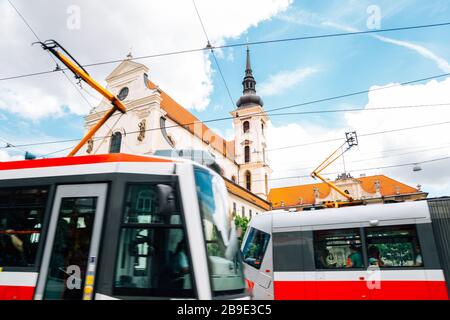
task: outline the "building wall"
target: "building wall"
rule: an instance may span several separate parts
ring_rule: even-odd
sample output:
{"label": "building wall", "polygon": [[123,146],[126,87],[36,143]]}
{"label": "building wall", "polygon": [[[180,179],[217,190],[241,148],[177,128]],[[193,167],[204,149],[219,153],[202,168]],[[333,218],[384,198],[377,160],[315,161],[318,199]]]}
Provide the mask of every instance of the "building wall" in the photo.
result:
{"label": "building wall", "polygon": [[[242,199],[242,198],[230,193],[229,194],[229,207],[233,214],[235,214],[239,216],[248,218],[249,219],[255,215],[263,213],[264,211],[263,209],[249,202]],[[236,210],[234,211],[235,206]]]}
{"label": "building wall", "polygon": [[[238,109],[232,112],[234,119],[233,123],[235,128],[235,152],[236,162],[240,165],[239,180],[240,184],[246,188],[246,173],[248,170],[251,174],[251,191],[263,199],[267,199],[268,193],[268,188],[266,189],[265,175],[269,183],[272,171],[269,164],[269,159],[267,151],[267,141],[266,137],[268,124],[269,120],[261,106],[255,105],[255,106]],[[245,153],[245,148],[247,145],[250,149],[250,161],[246,164]],[[244,131],[244,123],[249,122],[249,128],[247,132]],[[264,123],[264,130],[260,127]]]}
{"label": "building wall", "polygon": [[[146,84],[146,74],[148,70],[145,66],[129,61],[125,61],[115,69],[107,79],[107,89],[117,96],[123,87],[129,87],[129,94],[123,101],[127,108],[127,114],[116,112],[98,131],[94,137],[91,145],[87,144],[80,150],[80,154],[105,154],[110,152],[111,135],[117,132],[121,132],[122,138],[120,153],[152,155],[156,150],[187,149],[206,150],[215,156],[216,161],[223,170],[225,177],[232,181],[234,176],[238,184],[245,187],[245,181],[240,175],[238,164],[232,159],[224,156],[222,152],[216,150],[207,143],[186,129],[179,126],[161,106],[161,92],[158,88],[150,89]],[[112,105],[104,99],[95,110],[85,117],[85,128],[86,132],[99,121],[99,120]],[[250,210],[254,213],[261,213],[263,209],[229,192],[231,209],[236,202],[237,213],[242,215],[242,205],[245,209],[245,214],[248,218]],[[168,140],[163,133],[160,121],[161,117],[165,117],[165,131],[170,139]],[[201,125],[194,127],[194,132],[204,138]],[[259,195],[264,193],[260,189],[255,188]],[[256,135],[256,131],[251,134]]]}
{"label": "building wall", "polygon": [[[377,198],[381,197],[381,193],[378,191],[374,193],[369,193],[364,190],[359,182],[355,179],[346,179],[340,180],[335,181],[335,185],[343,191],[347,190],[350,196],[354,199],[359,199],[359,200],[371,198]],[[343,201],[347,200],[346,198],[333,189],[331,189],[329,194],[326,197],[316,198],[316,204],[325,201],[339,201],[337,200]]]}

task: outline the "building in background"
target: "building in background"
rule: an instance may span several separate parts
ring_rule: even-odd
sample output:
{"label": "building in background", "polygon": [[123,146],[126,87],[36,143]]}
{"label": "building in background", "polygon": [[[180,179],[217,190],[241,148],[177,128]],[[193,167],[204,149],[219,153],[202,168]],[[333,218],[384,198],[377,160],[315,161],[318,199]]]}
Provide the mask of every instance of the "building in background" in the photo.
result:
{"label": "building in background", "polygon": [[[118,97],[127,107],[127,114],[115,113],[87,144],[82,153],[87,154],[124,153],[150,155],[159,154],[169,151],[178,156],[190,150],[204,150],[215,159],[225,180],[229,195],[230,208],[236,214],[247,217],[269,210],[271,205],[267,200],[271,170],[266,153],[266,134],[269,118],[263,108],[263,101],[256,93],[256,83],[251,66],[249,49],[247,47],[246,67],[243,82],[243,93],[237,102],[237,108],[232,112],[235,140],[227,140],[213,131],[178,103],[148,77],[149,70],[145,65],[132,61],[130,56],[118,65],[106,79],[107,89]],[[109,102],[105,99],[85,117],[85,131],[89,130],[110,108]]]}
{"label": "building in background", "polygon": [[[339,175],[333,183],[356,200],[362,200],[366,203],[380,203],[404,201],[412,201],[426,198],[428,194],[420,190],[420,185],[415,188],[383,175],[363,176],[355,178],[346,173]],[[271,189],[268,198],[274,209],[291,209],[300,210],[316,206],[328,201],[345,201],[344,197],[331,188],[325,183],[316,183]]]}

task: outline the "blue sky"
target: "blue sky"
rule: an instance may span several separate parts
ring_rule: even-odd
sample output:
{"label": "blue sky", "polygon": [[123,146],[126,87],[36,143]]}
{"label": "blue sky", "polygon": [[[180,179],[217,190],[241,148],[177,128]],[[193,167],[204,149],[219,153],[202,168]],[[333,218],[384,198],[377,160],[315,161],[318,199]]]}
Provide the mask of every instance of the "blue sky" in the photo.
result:
{"label": "blue sky", "polygon": [[[275,108],[396,83],[403,82],[448,72],[445,62],[450,61],[448,27],[382,33],[390,41],[384,41],[371,35],[363,35],[256,45],[251,47],[252,66],[258,89],[264,88],[262,96],[267,109]],[[119,1],[110,2],[108,7],[79,0],[83,22],[81,30],[65,30],[69,0],[50,6],[49,0],[41,0],[31,3],[15,0],[17,6],[42,38],[55,38],[64,43],[81,62],[88,63],[124,57],[131,46],[134,56],[205,46],[206,41],[190,3],[173,1],[149,4],[139,0],[127,6]],[[446,22],[450,16],[450,1],[300,1],[278,0],[250,1],[198,1],[197,5],[213,44],[227,44],[343,32],[348,29],[367,30],[368,8],[375,5],[381,12],[381,28],[388,28]],[[60,75],[52,74],[28,79],[0,82],[0,137],[16,144],[82,137],[84,116],[90,108]],[[150,78],[202,120],[227,116],[233,108],[211,55],[189,54],[184,56],[140,60],[150,68]],[[440,109],[434,113],[428,112],[421,123],[422,114],[407,111],[376,116],[371,124],[371,116],[343,114],[273,117],[274,136],[271,148],[341,136],[347,130],[356,128],[364,132],[449,120],[449,114]],[[29,46],[34,38],[4,0],[0,5],[0,13],[5,47],[0,56],[0,77],[52,69],[54,65],[41,49]],[[446,127],[438,127],[437,131],[426,130],[361,141],[361,147],[348,158],[368,158],[362,154],[386,155],[388,149],[421,147],[427,144],[444,144]],[[403,92],[396,91],[389,95],[371,97],[367,94],[287,110],[298,111],[349,108],[388,107],[411,103]],[[414,176],[404,169],[382,171],[412,185],[423,184],[433,195],[450,194],[450,184],[434,177],[446,177],[448,162],[441,162]],[[217,51],[217,57],[234,101],[241,95],[245,61],[245,46]],[[283,160],[290,157],[294,174],[303,175],[308,171],[295,172],[294,168],[315,163],[335,147],[332,143],[313,149],[295,149],[273,155],[274,169],[287,167]],[[367,167],[419,161],[447,155],[448,150],[443,148],[430,153],[367,163]],[[444,103],[446,96],[433,93],[436,86],[444,87],[443,78],[436,84],[410,88],[413,92],[423,89],[424,103],[431,103],[427,95]],[[116,64],[88,69],[100,82],[112,71]],[[43,154],[64,148],[71,144],[25,148],[32,152]],[[231,121],[224,121],[210,125],[226,136],[230,135]],[[23,150],[0,149],[13,157],[23,155]],[[275,172],[273,177],[285,177],[287,173]],[[87,96],[93,106],[99,101]],[[181,7],[175,12],[169,8],[174,5]],[[283,184],[294,184],[300,182],[295,179]],[[380,169],[370,171],[366,174],[380,173]],[[103,20],[98,22],[99,11]],[[284,135],[290,139],[278,139]]]}
{"label": "blue sky", "polygon": [[[310,67],[317,68],[316,74],[276,95],[263,97],[266,109],[304,102],[354,91],[364,90],[373,85],[381,85],[392,82],[402,82],[443,73],[433,62],[420,56],[414,51],[380,41],[370,36],[365,35],[323,39],[309,40],[277,44],[259,45],[251,48],[253,69],[258,84],[281,71]],[[253,28],[241,37],[230,42],[239,42],[264,40],[340,32],[337,28],[320,26],[319,22],[314,26],[286,21],[283,17],[293,17],[302,16],[301,12],[309,12],[318,15],[323,19],[350,26],[362,30],[367,30],[366,23],[368,16],[365,9],[370,5],[375,4],[380,6],[382,15],[381,27],[386,28],[442,22],[450,17],[450,8],[447,1],[432,1],[432,4],[421,1],[404,1],[404,8],[384,18],[383,11],[391,12],[392,1],[361,1],[342,18],[339,13],[341,1],[314,1],[294,2],[290,9],[276,17]],[[401,40],[405,40],[424,45],[447,60],[450,59],[449,45],[442,40],[448,35],[449,27],[418,30],[389,32],[384,35]],[[233,98],[237,99],[242,89],[240,82],[243,76],[245,63],[245,48],[233,49],[234,61],[219,60]],[[316,104],[306,107],[293,110],[335,108],[341,105],[359,107],[364,106],[367,102],[367,94],[332,102]],[[215,72],[213,77],[215,89],[212,98],[212,105],[229,106],[229,99],[219,74]],[[289,121],[324,121],[330,126],[336,125],[339,115],[326,119],[322,116],[289,118]],[[211,108],[197,115],[207,118],[217,116],[217,111]],[[284,123],[287,119],[275,117],[272,121],[275,125]]]}

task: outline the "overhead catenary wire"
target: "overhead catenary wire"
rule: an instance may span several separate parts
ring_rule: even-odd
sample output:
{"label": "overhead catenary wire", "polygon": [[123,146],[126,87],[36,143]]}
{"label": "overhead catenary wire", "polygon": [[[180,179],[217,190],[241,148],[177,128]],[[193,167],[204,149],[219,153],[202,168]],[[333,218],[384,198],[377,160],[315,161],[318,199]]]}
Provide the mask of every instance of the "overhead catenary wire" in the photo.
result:
{"label": "overhead catenary wire", "polygon": [[[140,60],[160,57],[191,53],[199,52],[207,50],[216,49],[231,48],[236,47],[279,43],[306,40],[319,39],[341,37],[359,35],[400,31],[440,27],[450,26],[450,22],[441,22],[443,23],[426,24],[411,26],[398,27],[352,32],[331,33],[327,34],[304,36],[267,40],[256,41],[241,43],[228,44],[217,46],[195,48],[158,53],[140,56],[131,58],[130,60]],[[50,70],[0,78],[0,81],[3,81],[35,76],[54,73],[58,71],[67,70],[66,68],[59,70]],[[124,59],[114,59],[81,65],[86,68],[90,67],[122,62]]]}
{"label": "overhead catenary wire", "polygon": [[[362,108],[354,109],[323,110],[319,110],[313,111],[282,114],[277,115],[280,116],[296,114],[300,115],[317,114],[333,112],[356,112],[365,111],[388,110],[414,108],[437,107],[450,106],[450,103],[440,103],[438,104],[427,104],[403,106],[379,107],[374,107],[367,109]],[[299,147],[342,140],[342,138],[333,138],[325,140],[315,141],[306,143],[276,148],[277,149],[268,149],[265,151],[279,150]],[[167,129],[179,127],[183,127],[204,123],[234,119],[233,117],[222,117],[224,118],[219,118],[202,121],[197,121],[188,123],[171,125],[163,128]],[[67,139],[32,143],[21,144],[18,146],[24,147],[42,145],[65,143],[78,141],[81,138],[75,138],[71,139]],[[164,129],[161,127],[156,127],[154,128],[149,128],[145,130],[146,132]],[[100,136],[94,138],[94,141],[110,137],[111,136]],[[129,134],[136,134],[142,132],[139,130],[126,132]],[[426,124],[425,126],[446,124],[447,122],[442,123]],[[0,147],[1,150],[7,147]],[[393,130],[399,130],[398,128]]]}
{"label": "overhead catenary wire", "polygon": [[221,68],[218,60],[215,54],[214,49],[211,45],[207,32],[200,14],[196,4],[194,0],[192,0],[193,5],[204,34],[207,41],[207,46],[205,47],[209,48],[214,60],[218,70],[223,83],[225,87],[229,98],[232,106],[233,105],[235,100],[234,100],[229,89],[229,87],[226,81]]}
{"label": "overhead catenary wire", "polygon": [[[39,37],[25,18],[10,0],[8,0],[9,4],[11,5],[22,20],[40,43],[42,43],[41,39]],[[84,95],[80,88],[79,88],[72,82],[67,74],[66,74],[65,70],[61,70],[63,74],[70,83],[80,95],[85,102],[87,103],[91,110],[95,108],[93,106]],[[47,51],[52,60],[54,61],[56,65],[56,69],[55,70],[61,69],[57,61],[50,52]],[[123,114],[124,113],[122,113],[114,125],[115,126],[121,118]],[[112,132],[113,130],[105,123],[104,125]],[[124,140],[124,144],[131,150],[132,148],[127,145],[125,141]],[[83,89],[85,91],[90,94],[87,90]],[[81,85],[81,81],[80,86],[82,89]]]}
{"label": "overhead catenary wire", "polygon": [[[270,109],[259,113],[250,114],[251,116],[256,115],[265,114],[269,114],[274,111],[282,110],[296,107],[309,105],[321,102],[329,101],[342,98],[356,95],[378,90],[382,90],[394,87],[423,81],[442,77],[450,75],[450,73],[445,73],[447,74],[442,74],[424,78],[414,80],[400,83],[385,87],[381,87],[377,88],[354,92],[336,96],[315,100],[305,102],[297,104]],[[233,117],[224,117],[202,121],[197,121],[189,123],[183,124],[178,124],[171,126],[166,127],[166,129],[174,127],[194,125],[198,123],[204,123],[228,120],[229,119],[233,119]],[[335,110],[325,110],[318,112],[313,111],[309,112],[296,113],[297,114],[312,114],[317,113],[346,112],[351,112],[369,110],[376,110],[376,108],[369,109],[364,109],[342,110],[343,111]],[[20,13],[18,12],[24,21],[36,37],[39,39],[36,34]],[[82,93],[83,92],[79,91],[80,94],[92,109],[92,105],[90,103]],[[291,115],[295,113],[286,113],[287,114],[274,114],[274,116]],[[162,128],[150,128],[145,131],[159,130]],[[200,18],[201,24],[206,36],[206,31],[202,22]],[[418,28],[421,26],[414,26],[412,27],[404,27],[407,28]],[[129,132],[132,133],[137,133],[141,131],[139,131]],[[69,79],[72,85],[76,86]],[[436,24],[432,26],[437,26],[441,24]],[[224,82],[227,88],[226,81]],[[231,101],[233,100],[230,94]],[[447,23],[442,24],[444,25]]]}
{"label": "overhead catenary wire", "polygon": [[[356,172],[372,170],[381,169],[386,169],[399,167],[412,166],[419,164],[423,164],[435,162],[439,161],[450,160],[450,155],[445,157],[436,158],[420,161],[407,163],[397,164],[392,165],[378,166],[363,168],[359,168],[351,170],[347,170],[350,172]],[[284,180],[290,179],[303,178],[311,178],[311,175],[291,175],[293,176],[288,176],[276,178],[271,178],[267,180],[271,181]],[[334,175],[342,173],[340,172],[330,172],[326,173],[322,173],[322,175]],[[265,181],[265,179],[259,179],[255,180],[252,180],[252,182],[258,182]]]}
{"label": "overhead catenary wire", "polygon": [[[80,95],[85,102],[92,108],[91,104],[78,88],[75,83],[72,82],[69,77],[66,73],[65,70],[61,69],[61,68],[55,58],[49,53],[48,53],[51,58],[54,62],[56,66],[55,71],[60,70],[65,77],[76,90]],[[31,26],[26,19],[12,2],[11,0],[8,0],[9,3],[22,20],[27,27],[32,33],[36,39],[40,42],[42,42],[40,38]]]}
{"label": "overhead catenary wire", "polygon": [[[448,124],[450,124],[450,121],[444,121],[446,122],[431,123],[427,124],[408,127],[386,130],[374,132],[359,134],[358,137],[363,137],[376,135],[388,133],[395,132],[410,130],[428,127],[434,126],[438,126]],[[336,139],[331,139],[301,144],[286,146],[284,147],[274,148],[266,150],[266,152],[272,151],[276,151],[294,148],[310,145],[328,142],[337,141],[341,141],[344,139],[342,138],[334,138]]]}
{"label": "overhead catenary wire", "polygon": [[[413,83],[417,82],[441,77],[449,75],[449,73],[418,79],[393,85],[388,87],[383,87],[355,92],[342,95],[315,100],[293,105],[276,108],[265,111],[265,113],[301,106],[309,105],[315,103],[327,101],[369,92],[379,90],[390,88],[395,86]],[[372,108],[368,109],[352,109],[330,110],[326,110],[306,112],[300,112],[295,114],[309,114],[320,113],[343,112],[349,112],[362,111],[386,109],[388,108]],[[205,123],[233,119],[233,117],[222,117],[203,121],[199,121],[183,124],[178,124],[171,126],[167,126],[166,129],[181,126],[183,127],[200,123]],[[9,0],[8,0],[38,40],[40,41],[40,39],[25,19]],[[80,90],[80,94],[92,109],[92,106]],[[422,104],[417,106],[400,106],[397,108],[422,107]],[[275,116],[290,115],[295,113],[286,113],[284,114],[274,114]],[[159,130],[162,128],[150,128],[145,131]],[[41,144],[60,143],[55,141],[56,142],[46,142]],[[331,139],[323,142],[335,141],[339,139]],[[130,133],[138,133],[141,131],[128,132]],[[202,27],[206,33],[201,19]],[[64,140],[60,142],[68,142],[68,140]],[[68,79],[71,84],[78,88]],[[100,137],[104,139],[108,137]],[[71,140],[72,141],[76,141],[76,139]],[[284,149],[289,147],[283,147]],[[226,81],[224,81],[225,85]]]}
{"label": "overhead catenary wire", "polygon": [[[446,121],[444,122],[430,123],[426,124],[408,127],[398,128],[374,132],[360,134],[359,137],[362,137],[376,135],[394,132],[410,130],[441,125],[450,124],[450,121]],[[343,141],[343,138],[332,138],[330,139],[320,140],[299,144],[281,147],[277,148],[267,149],[266,152],[269,152],[282,150],[302,147],[319,144],[338,141]],[[16,145],[19,147],[26,147],[42,145],[55,144],[71,142],[77,141],[80,139],[68,139],[64,140],[60,140],[41,142],[24,144]],[[106,136],[99,136],[94,138],[94,141],[105,139],[111,137],[111,134]],[[152,128],[144,130],[147,131],[159,130],[162,128]],[[131,131],[126,134],[133,134],[141,131]],[[6,146],[0,147],[0,149],[4,149],[8,147]]]}
{"label": "overhead catenary wire", "polygon": [[[396,157],[400,157],[406,155],[420,153],[438,150],[443,151],[443,150],[448,151],[448,149],[444,149],[441,145],[440,147],[429,148],[412,151],[397,154],[380,156],[376,157],[362,159],[358,159],[350,161],[346,161],[346,164],[350,164],[362,162],[367,162],[373,160],[389,158]],[[313,164],[309,164],[311,165],[299,168],[293,168],[287,169],[277,170],[277,172],[296,171],[304,170],[313,169],[315,165]],[[450,146],[450,144],[449,144],[445,146]]]}

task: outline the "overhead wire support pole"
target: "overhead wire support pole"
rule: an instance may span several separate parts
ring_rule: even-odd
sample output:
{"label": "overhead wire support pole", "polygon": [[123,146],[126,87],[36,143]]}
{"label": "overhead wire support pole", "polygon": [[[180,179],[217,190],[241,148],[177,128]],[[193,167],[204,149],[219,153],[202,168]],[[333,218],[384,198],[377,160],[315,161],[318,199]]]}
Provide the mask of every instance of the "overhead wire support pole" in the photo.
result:
{"label": "overhead wire support pole", "polygon": [[[48,40],[43,42],[37,42],[42,46],[44,50],[48,50],[50,52],[57,58],[70,70],[74,73],[77,79],[82,79],[94,89],[111,102],[113,106],[97,123],[82,139],[73,149],[68,155],[68,157],[74,156],[83,146],[87,141],[91,139],[102,125],[118,110],[122,113],[126,113],[126,106],[115,96],[94,80],[80,64],[75,59],[70,53],[65,50],[56,40]],[[61,49],[69,58],[58,51],[57,48]]]}
{"label": "overhead wire support pole", "polygon": [[[358,141],[356,132],[355,131],[351,132],[346,132],[346,141],[341,145],[329,156],[317,167],[312,171],[311,175],[314,179],[318,178],[328,185],[329,187],[333,189],[341,195],[345,197],[348,201],[352,202],[354,199],[348,194],[343,191],[333,183],[324,178],[320,173],[324,170],[340,157],[347,151],[353,147],[358,145]],[[346,149],[342,149],[346,144],[348,145]]]}

